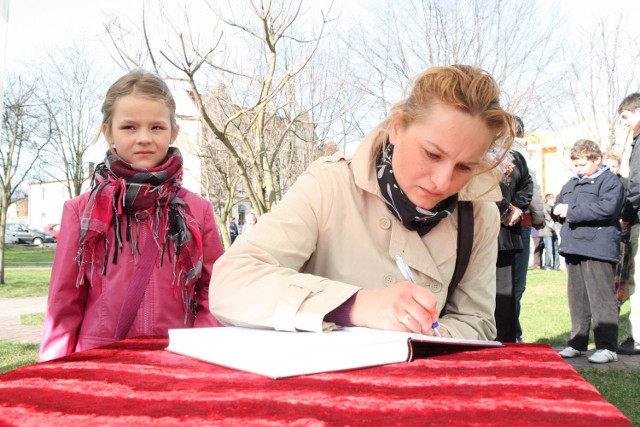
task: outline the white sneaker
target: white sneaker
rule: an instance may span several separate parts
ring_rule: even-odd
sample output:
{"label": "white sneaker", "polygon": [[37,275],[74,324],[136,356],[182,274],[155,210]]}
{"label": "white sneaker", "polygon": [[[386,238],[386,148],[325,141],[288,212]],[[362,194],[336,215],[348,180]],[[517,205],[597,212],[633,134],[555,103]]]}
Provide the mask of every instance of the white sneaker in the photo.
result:
{"label": "white sneaker", "polygon": [[559,352],[562,358],[572,358],[580,356],[584,353],[569,346]]}
{"label": "white sneaker", "polygon": [[601,350],[596,350],[594,354],[588,358],[588,362],[600,364],[614,362],[618,360],[616,353],[611,351],[607,349],[599,349]]}

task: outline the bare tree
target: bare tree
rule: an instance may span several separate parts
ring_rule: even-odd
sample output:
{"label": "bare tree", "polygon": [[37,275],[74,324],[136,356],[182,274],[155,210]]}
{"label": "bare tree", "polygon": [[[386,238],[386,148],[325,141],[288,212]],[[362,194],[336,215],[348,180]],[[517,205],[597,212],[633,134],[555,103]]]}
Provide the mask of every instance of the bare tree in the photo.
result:
{"label": "bare tree", "polygon": [[[202,140],[213,146],[213,150],[203,150],[202,154],[211,161],[210,155],[224,152],[228,157],[223,158],[220,165],[207,168],[217,177],[210,180],[219,200],[226,200],[215,211],[219,225],[228,224],[229,214],[237,195],[236,187],[244,191],[254,210],[260,215],[270,210],[291,181],[308,162],[318,143],[310,112],[314,108],[312,99],[300,97],[304,91],[295,84],[312,82],[301,77],[316,53],[324,34],[326,24],[330,21],[327,14],[320,13],[310,17],[303,10],[304,2],[299,0],[278,2],[253,0],[240,3],[208,2],[214,19],[220,25],[206,35],[196,34],[187,13],[182,23],[177,22],[175,13],[170,14],[164,6],[156,7],[161,21],[172,29],[159,44],[145,10],[142,24],[137,29],[144,41],[140,46],[131,48],[130,35],[136,33],[131,24],[114,20],[106,27],[115,48],[114,58],[127,68],[150,64],[160,74],[186,84],[198,111],[197,117],[203,125]],[[314,101],[327,100],[327,95]],[[237,170],[231,172],[230,163]]]}
{"label": "bare tree", "polygon": [[538,110],[554,96],[554,76],[552,64],[560,52],[557,34],[562,28],[562,22],[550,14],[543,16],[536,3],[526,0],[505,1],[501,0],[413,0],[402,2],[389,1],[378,3],[370,23],[366,21],[343,38],[368,72],[364,81],[371,87],[369,101],[378,107],[373,110],[380,112],[378,119],[388,112],[392,104],[400,99],[403,89],[411,78],[431,66],[458,64],[467,64],[480,67],[492,74],[507,96],[502,100],[504,108],[521,115],[526,115],[529,123],[541,122],[545,119]]}
{"label": "bare tree", "polygon": [[0,134],[0,188],[2,192],[0,199],[0,284],[4,284],[4,249],[7,212],[13,196],[16,191],[26,180],[34,170],[37,165],[44,147],[48,141],[43,136],[41,130],[42,117],[38,115],[41,107],[35,95],[36,82],[28,82],[17,76],[9,74],[5,91],[4,105],[2,117],[2,128]]}
{"label": "bare tree", "polygon": [[77,42],[49,53],[40,70],[40,84],[38,90],[38,95],[45,112],[51,144],[47,147],[48,159],[43,170],[49,178],[65,180],[69,198],[73,198],[81,193],[83,184],[91,172],[85,163],[85,153],[96,142],[100,135],[100,107],[105,89],[105,76],[99,73],[94,60],[86,45]]}
{"label": "bare tree", "polygon": [[[557,120],[559,126],[577,125],[583,133],[583,137],[588,137],[598,141],[604,150],[612,150],[622,154],[625,150],[628,134],[619,123],[617,109],[619,104],[626,95],[640,89],[636,76],[640,62],[640,52],[637,48],[637,41],[626,29],[625,18],[621,16],[616,18],[600,19],[595,27],[583,29],[578,39],[581,48],[574,49],[575,53],[569,57],[570,63],[564,68],[567,70],[562,81],[567,102],[561,104],[563,114],[555,114],[563,121]],[[569,145],[575,141],[568,141]]]}

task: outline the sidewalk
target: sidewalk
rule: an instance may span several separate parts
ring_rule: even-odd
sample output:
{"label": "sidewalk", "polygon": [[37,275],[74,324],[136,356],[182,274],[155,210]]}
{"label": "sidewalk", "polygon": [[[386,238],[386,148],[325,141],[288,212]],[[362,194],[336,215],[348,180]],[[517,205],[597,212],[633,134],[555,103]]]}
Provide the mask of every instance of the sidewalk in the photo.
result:
{"label": "sidewalk", "polygon": [[47,299],[46,295],[41,297],[0,298],[0,341],[6,341],[20,343],[30,343],[39,344],[41,340],[43,331],[43,326],[29,326],[20,324],[20,316],[24,314],[37,313],[43,313],[46,309]]}

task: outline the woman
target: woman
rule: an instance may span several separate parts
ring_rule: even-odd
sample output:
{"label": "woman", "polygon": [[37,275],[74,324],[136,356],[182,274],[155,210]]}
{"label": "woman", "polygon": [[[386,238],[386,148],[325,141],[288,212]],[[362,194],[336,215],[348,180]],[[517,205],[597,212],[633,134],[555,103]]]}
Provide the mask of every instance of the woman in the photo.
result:
{"label": "woman", "polygon": [[[501,161],[489,152],[507,152],[513,138],[512,119],[499,105],[499,89],[490,75],[477,68],[459,65],[431,68],[416,78],[410,96],[392,109],[390,117],[365,138],[352,158],[339,155],[321,159],[310,166],[271,213],[266,214],[246,238],[238,242],[216,263],[210,289],[212,312],[225,324],[292,330],[326,331],[338,324],[434,334],[432,327],[445,307],[439,329],[443,336],[492,340],[496,335],[494,317],[496,244],[500,220],[495,202],[501,200],[497,174],[490,172]],[[457,216],[452,214],[456,209],[458,200],[472,200],[474,207],[474,243],[469,266],[451,298],[447,300],[447,287],[453,275],[456,257]],[[413,271],[417,284],[404,280],[395,262],[395,255],[401,255]]]}
{"label": "woman", "polygon": [[91,190],[65,203],[60,236],[52,269],[44,333],[38,360],[44,361],[104,345],[123,338],[146,335],[167,336],[169,328],[216,326],[217,322],[209,310],[208,288],[213,262],[223,253],[210,202],[181,187],[182,158],[178,149],[171,146],[178,134],[174,99],[166,83],[156,74],[137,70],[123,75],[108,89],[102,108],[102,132],[110,147],[103,162],[96,169]]}

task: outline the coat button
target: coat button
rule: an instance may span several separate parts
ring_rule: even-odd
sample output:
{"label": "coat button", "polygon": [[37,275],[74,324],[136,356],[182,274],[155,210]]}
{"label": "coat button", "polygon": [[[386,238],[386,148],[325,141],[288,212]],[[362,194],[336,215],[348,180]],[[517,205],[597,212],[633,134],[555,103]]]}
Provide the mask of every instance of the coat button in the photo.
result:
{"label": "coat button", "polygon": [[391,285],[397,282],[394,274],[389,273],[383,276],[383,283],[387,286]]}
{"label": "coat button", "polygon": [[442,284],[435,282],[434,282],[430,284],[430,288],[432,292],[437,293],[439,293],[442,289]]}
{"label": "coat button", "polygon": [[390,228],[391,224],[391,222],[389,218],[387,217],[383,217],[379,219],[379,224],[380,228],[385,229],[385,230]]}

